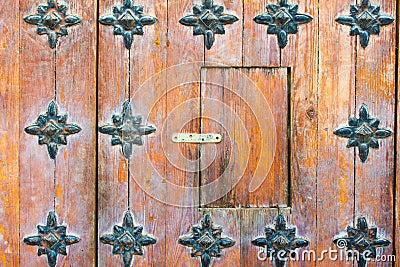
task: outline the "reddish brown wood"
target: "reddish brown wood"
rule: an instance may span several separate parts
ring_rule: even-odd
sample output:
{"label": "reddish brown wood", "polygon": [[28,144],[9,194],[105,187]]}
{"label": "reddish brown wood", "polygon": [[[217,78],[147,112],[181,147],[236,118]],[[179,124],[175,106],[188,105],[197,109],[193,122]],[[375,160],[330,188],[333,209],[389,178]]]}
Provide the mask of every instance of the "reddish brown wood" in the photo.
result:
{"label": "reddish brown wood", "polygon": [[[357,49],[356,76],[356,104],[357,110],[364,102],[368,107],[371,117],[378,117],[381,121],[380,127],[385,128],[394,129],[395,117],[395,79],[396,71],[395,66],[396,58],[395,54],[396,34],[396,28],[394,23],[385,27],[381,27],[381,32],[379,36],[371,36],[370,43],[366,49],[361,48],[358,43]],[[393,224],[393,206],[394,202],[393,193],[393,186],[395,177],[394,168],[395,163],[394,158],[394,138],[390,137],[385,139],[379,140],[380,146],[379,150],[375,150],[371,149],[367,160],[364,164],[356,157],[355,184],[355,210],[356,216],[364,215],[371,225],[376,225],[379,229],[379,235],[394,241]],[[381,4],[381,13],[389,14],[393,16],[396,14],[396,1],[377,1],[373,4]],[[383,249],[379,254],[382,255],[393,255],[394,247]],[[370,263],[369,266],[389,266],[387,262]]]}
{"label": "reddish brown wood", "polygon": [[241,225],[240,232],[241,240],[240,238],[241,250],[241,266],[250,266],[255,267],[260,266],[268,266],[268,264],[273,264],[270,259],[263,260],[262,257],[267,257],[261,254],[259,259],[258,257],[258,253],[261,248],[252,245],[251,241],[259,237],[265,237],[265,227],[267,226],[274,227],[275,223],[276,216],[280,214],[284,215],[289,225],[290,223],[289,217],[290,215],[290,209],[288,208],[279,209],[273,208],[266,209],[262,208],[257,208],[253,209],[241,209]]}
{"label": "reddish brown wood", "polygon": [[[288,94],[287,69],[271,69],[253,68],[243,69],[221,68],[205,68],[202,72],[202,114],[204,118],[202,124],[202,133],[220,133],[224,136],[222,142],[215,145],[203,145],[201,152],[202,185],[216,183],[208,190],[202,189],[202,204],[217,207],[255,207],[282,206],[287,205],[288,179],[287,167],[288,151],[287,123],[288,119]],[[254,177],[258,168],[262,170],[259,182],[254,183]],[[260,185],[254,192],[250,192],[252,183]],[[207,199],[213,195],[215,200],[211,204]],[[268,175],[265,174],[271,165]]]}
{"label": "reddish brown wood", "polygon": [[[135,1],[135,4],[144,6],[144,14],[153,16],[157,18],[157,24],[144,28],[145,35],[136,37],[131,54],[131,103],[134,114],[142,115],[144,124],[152,125],[158,129],[154,134],[143,137],[144,146],[135,146],[130,162],[131,181],[130,194],[131,208],[136,215],[136,219],[144,228],[146,232],[156,237],[157,243],[146,248],[144,257],[136,257],[134,266],[140,267],[149,266],[161,266],[165,264],[165,260],[163,256],[166,252],[165,237],[166,233],[165,216],[165,184],[161,183],[165,175],[165,167],[166,161],[163,151],[162,139],[166,108],[166,99],[157,97],[165,94],[166,81],[167,29],[167,1],[163,0],[143,1]],[[149,189],[158,187],[157,194],[148,194]]]}
{"label": "reddish brown wood", "polygon": [[[247,266],[244,262],[244,265],[241,258],[241,242],[240,244],[241,236],[241,225],[242,221],[240,209],[202,209],[202,214],[211,214],[213,222],[216,225],[222,226],[223,229],[222,236],[226,236],[235,241],[235,245],[229,248],[223,249],[221,252],[222,256],[219,258],[213,258],[212,262],[212,266],[218,267],[233,266]],[[201,266],[198,258],[198,265],[193,264],[189,266]]]}
{"label": "reddish brown wood", "polygon": [[213,46],[210,50],[205,49],[205,57],[206,65],[222,64],[232,66],[239,66],[243,64],[242,54],[243,40],[243,5],[242,1],[221,0],[213,1],[215,5],[224,5],[224,13],[236,16],[239,20],[232,24],[226,25],[224,26],[225,30],[225,34],[221,35],[217,34],[215,37],[215,42]]}
{"label": "reddish brown wood", "polygon": [[[317,195],[316,203],[317,209],[316,225],[317,229],[317,255],[331,247],[336,249],[332,243],[332,237],[345,230],[348,224],[353,222],[354,198],[354,150],[346,148],[347,140],[338,137],[333,134],[333,130],[348,124],[348,117],[354,113],[354,99],[355,77],[354,73],[355,57],[355,39],[349,36],[349,28],[336,23],[334,19],[340,14],[348,12],[349,6],[353,1],[319,3],[319,69],[318,82],[319,86],[318,119],[318,141],[317,146],[318,150],[317,173],[316,189]],[[317,263],[317,266],[349,266],[353,264],[340,261],[333,261],[326,257],[323,261]],[[297,203],[302,202],[297,194]]]}
{"label": "reddish brown wood", "polygon": [[19,259],[19,226],[18,222],[19,212],[19,120],[19,57],[18,53],[19,41],[19,33],[17,30],[19,23],[19,10],[18,1],[4,1],[0,8],[1,14],[4,14],[0,29],[3,34],[2,40],[0,42],[0,78],[0,112],[2,115],[2,120],[0,120],[0,180],[2,195],[0,199],[0,265],[5,266],[17,266]]}
{"label": "reddish brown wood", "polygon": [[[165,266],[196,266],[196,259],[191,258],[189,249],[177,244],[179,236],[188,233],[194,223],[197,223],[201,216],[194,206],[198,203],[198,195],[191,193],[179,193],[173,189],[174,185],[181,187],[185,186],[193,188],[199,186],[198,175],[195,171],[198,165],[199,148],[197,144],[182,144],[172,143],[171,137],[174,132],[200,133],[199,120],[199,87],[200,65],[177,66],[181,64],[203,61],[204,57],[204,42],[202,36],[193,36],[193,29],[178,23],[179,19],[192,12],[193,1],[168,1],[168,17],[167,66],[173,69],[167,70],[166,114],[166,123],[163,135],[165,142],[164,152],[167,159],[166,166],[166,214],[166,248]],[[178,205],[185,202],[190,207],[185,208]],[[179,112],[173,112],[176,107]],[[188,120],[181,120],[182,116]],[[176,203],[175,206],[169,203]],[[178,164],[178,167],[173,164]]]}
{"label": "reddish brown wood", "polygon": [[[20,52],[20,73],[24,74],[20,76],[20,118],[19,122],[20,126],[19,132],[20,148],[19,168],[20,186],[21,190],[20,195],[20,236],[23,237],[38,233],[37,232],[36,224],[45,224],[47,215],[53,208],[53,161],[48,157],[46,146],[39,146],[37,137],[25,134],[23,129],[27,126],[35,122],[39,114],[45,114],[49,102],[54,98],[54,52],[49,48],[46,35],[40,36],[36,34],[36,27],[20,21],[20,43],[21,47]],[[47,257],[37,257],[37,248],[21,244],[20,253],[20,266],[27,266],[32,265],[43,266],[47,266]],[[36,13],[37,1],[20,1],[20,15],[25,16]]]}
{"label": "reddish brown wood", "polygon": [[[112,122],[112,114],[120,114],[122,107],[122,103],[128,98],[129,92],[128,82],[129,54],[123,44],[123,40],[122,36],[114,36],[112,28],[101,25],[99,25],[98,56],[98,122],[99,126]],[[121,225],[124,214],[127,208],[127,199],[128,195],[127,188],[127,163],[122,154],[120,146],[112,147],[110,137],[99,133],[98,138],[98,236],[112,232],[112,227],[116,224]],[[112,255],[112,248],[99,242],[98,255],[98,262],[100,266],[105,265],[120,264],[121,258]],[[111,14],[114,5],[121,5],[121,2],[115,1],[101,1],[99,4],[99,15]],[[133,212],[133,216],[137,215]]]}
{"label": "reddish brown wood", "polygon": [[267,13],[266,4],[271,3],[264,0],[256,0],[252,1],[244,1],[243,41],[243,65],[248,66],[280,66],[280,50],[277,41],[276,35],[267,34],[267,25],[262,25],[258,24],[253,21],[254,17],[260,14]]}
{"label": "reddish brown wood", "polygon": [[[291,130],[290,157],[291,202],[292,210],[291,222],[297,226],[299,234],[304,234],[310,243],[307,249],[316,251],[317,245],[317,207],[316,203],[317,197],[318,128],[319,114],[318,101],[318,92],[319,88],[318,79],[318,72],[319,42],[318,35],[319,31],[318,4],[319,1],[302,0],[298,1],[291,1],[299,4],[299,13],[305,13],[310,15],[314,18],[310,23],[299,26],[299,32],[289,36],[288,46],[281,50],[281,65],[290,67],[290,93],[291,117],[289,126]],[[315,262],[307,260],[294,263],[300,266],[315,266]],[[323,29],[328,30],[327,24]],[[275,36],[273,41],[277,42]]]}
{"label": "reddish brown wood", "polygon": [[[61,41],[57,49],[56,67],[57,101],[62,109],[69,115],[69,120],[78,124],[83,130],[79,133],[68,138],[68,146],[60,152],[57,158],[57,196],[56,209],[60,223],[68,224],[68,229],[71,233],[75,233],[82,239],[79,243],[70,247],[68,258],[59,257],[58,265],[77,265],[87,266],[95,264],[96,252],[95,214],[96,214],[95,192],[96,178],[96,127],[96,44],[95,27],[97,4],[93,1],[74,1],[69,4],[69,12],[77,14],[83,21],[77,26],[69,28],[69,35]],[[77,62],[86,62],[78,65]]]}

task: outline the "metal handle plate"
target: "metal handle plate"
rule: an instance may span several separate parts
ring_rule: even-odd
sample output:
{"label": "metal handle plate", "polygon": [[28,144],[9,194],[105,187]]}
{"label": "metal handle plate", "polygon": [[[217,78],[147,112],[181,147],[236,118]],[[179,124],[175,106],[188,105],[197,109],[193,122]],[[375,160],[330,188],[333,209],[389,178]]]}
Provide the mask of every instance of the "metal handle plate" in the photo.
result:
{"label": "metal handle plate", "polygon": [[175,143],[218,143],[222,141],[222,136],[219,134],[215,134],[211,133],[205,134],[185,133],[178,133],[172,135],[172,141]]}

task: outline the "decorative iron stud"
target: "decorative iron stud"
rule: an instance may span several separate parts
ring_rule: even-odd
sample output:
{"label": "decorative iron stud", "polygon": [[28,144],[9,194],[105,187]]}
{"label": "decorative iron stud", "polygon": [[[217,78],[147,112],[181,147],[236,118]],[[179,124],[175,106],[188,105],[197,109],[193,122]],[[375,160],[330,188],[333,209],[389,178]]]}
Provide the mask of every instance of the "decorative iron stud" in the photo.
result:
{"label": "decorative iron stud", "polygon": [[48,263],[49,266],[52,267],[56,266],[58,254],[67,255],[66,247],[74,244],[79,242],[81,238],[71,235],[67,235],[66,232],[67,226],[59,226],[57,222],[57,217],[55,213],[51,211],[47,217],[47,222],[45,226],[39,225],[37,226],[38,230],[38,235],[36,236],[25,237],[23,240],[24,243],[31,246],[38,246],[38,256],[47,255]]}
{"label": "decorative iron stud", "polygon": [[235,241],[227,237],[222,237],[222,227],[220,226],[213,225],[212,219],[210,215],[207,213],[201,221],[201,225],[196,225],[192,227],[192,234],[190,235],[181,236],[178,241],[179,244],[185,246],[192,248],[191,257],[200,257],[201,261],[202,267],[207,267],[211,266],[211,261],[213,257],[221,257],[221,250],[226,248],[231,247],[235,244]]}
{"label": "decorative iron stud", "polygon": [[309,242],[305,239],[296,237],[296,227],[288,227],[285,218],[280,214],[276,217],[275,228],[268,226],[265,227],[265,237],[262,237],[252,240],[252,244],[266,249],[267,258],[273,256],[276,267],[281,267],[285,266],[285,261],[280,260],[283,258],[289,257],[292,252],[299,248],[305,247],[309,245]]}
{"label": "decorative iron stud", "polygon": [[155,24],[157,20],[155,17],[143,15],[143,6],[134,6],[131,0],[124,0],[123,6],[114,6],[113,13],[112,15],[105,15],[99,18],[99,22],[104,25],[112,25],[114,28],[113,35],[122,35],[124,38],[124,44],[127,49],[131,49],[133,41],[133,35],[144,35],[143,27],[149,25]]}
{"label": "decorative iron stud", "polygon": [[99,131],[104,134],[112,135],[111,143],[113,146],[118,145],[122,145],[122,150],[124,157],[128,159],[132,154],[132,149],[133,145],[143,145],[142,136],[144,135],[148,135],[156,131],[156,127],[150,126],[142,125],[142,116],[133,116],[131,106],[129,100],[124,102],[122,111],[121,115],[113,115],[112,119],[113,121],[113,125],[107,125],[99,127]]}
{"label": "decorative iron stud", "polygon": [[267,30],[268,34],[276,34],[278,40],[278,44],[280,48],[284,48],[287,44],[288,38],[288,34],[298,34],[298,25],[308,23],[312,21],[313,17],[307,14],[302,14],[298,13],[298,4],[288,4],[288,0],[278,0],[278,5],[274,4],[268,4],[267,9],[268,13],[258,15],[254,19],[255,22],[259,24],[265,24],[269,26]]}
{"label": "decorative iron stud", "polygon": [[224,6],[220,5],[214,5],[213,0],[203,0],[203,5],[193,5],[193,14],[183,17],[178,21],[184,26],[194,26],[193,35],[204,35],[206,48],[210,50],[213,45],[215,40],[215,34],[225,34],[225,30],[224,25],[231,24],[239,20],[236,16],[222,13],[224,12]]}
{"label": "decorative iron stud", "polygon": [[38,117],[36,123],[32,125],[25,128],[25,132],[32,135],[36,135],[39,137],[38,144],[42,145],[46,144],[47,146],[48,153],[51,159],[55,159],[58,152],[58,147],[61,145],[67,145],[67,136],[70,135],[75,134],[81,131],[81,129],[78,125],[74,124],[67,124],[67,115],[58,115],[58,109],[56,101],[51,101],[48,106],[47,113]]}
{"label": "decorative iron stud", "polygon": [[56,0],[48,0],[47,5],[43,4],[39,5],[37,9],[37,14],[33,15],[29,15],[24,18],[25,22],[36,25],[38,26],[37,30],[37,34],[42,35],[47,33],[49,44],[51,48],[55,48],[57,44],[59,36],[64,36],[68,35],[67,27],[80,23],[81,19],[76,16],[72,15],[67,15],[68,6],[64,4],[58,4]]}
{"label": "decorative iron stud", "polygon": [[113,229],[113,234],[107,234],[100,237],[100,241],[105,244],[112,245],[113,247],[112,253],[116,255],[122,255],[123,262],[125,267],[131,266],[132,260],[134,255],[143,255],[143,246],[151,245],[156,243],[156,239],[152,237],[143,234],[143,226],[135,226],[130,211],[127,211],[124,216],[122,226],[115,225]]}
{"label": "decorative iron stud", "polygon": [[391,130],[379,128],[380,120],[377,118],[370,118],[370,116],[366,105],[364,104],[360,107],[359,115],[359,119],[352,117],[349,118],[349,126],[344,127],[334,131],[334,134],[341,137],[348,138],[347,148],[354,147],[358,147],[359,152],[359,156],[362,162],[366,161],[368,157],[370,148],[379,149],[379,144],[378,139],[386,138],[392,135],[392,131]]}
{"label": "decorative iron stud", "polygon": [[360,35],[360,42],[362,47],[365,48],[367,47],[370,39],[370,35],[379,35],[380,31],[380,26],[385,26],[394,22],[394,18],[388,15],[384,15],[380,14],[380,5],[375,5],[371,4],[370,0],[362,0],[362,3],[359,5],[350,4],[350,15],[346,16],[340,16],[336,18],[336,22],[344,25],[351,26],[350,36]]}
{"label": "decorative iron stud", "polygon": [[[350,226],[347,227],[347,235],[334,238],[333,243],[341,249],[346,249],[346,251],[354,250],[358,252],[357,263],[358,261],[358,267],[365,267],[369,258],[373,259],[376,258],[377,254],[376,248],[389,246],[391,243],[389,240],[377,237],[377,227],[368,227],[367,221],[365,217],[359,217],[357,220],[357,224],[355,228]],[[353,255],[353,253],[349,253],[349,255]]]}

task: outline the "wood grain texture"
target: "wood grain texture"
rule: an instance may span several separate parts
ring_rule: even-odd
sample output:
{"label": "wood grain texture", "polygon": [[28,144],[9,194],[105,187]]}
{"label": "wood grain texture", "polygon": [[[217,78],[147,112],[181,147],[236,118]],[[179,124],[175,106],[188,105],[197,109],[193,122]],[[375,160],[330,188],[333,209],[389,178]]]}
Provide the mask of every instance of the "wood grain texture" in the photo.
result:
{"label": "wood grain texture", "polygon": [[280,51],[277,40],[276,35],[267,34],[267,25],[256,24],[253,20],[257,15],[267,13],[266,5],[271,1],[259,0],[244,0],[243,3],[244,8],[243,27],[243,66],[267,66],[271,67],[280,65]]}
{"label": "wood grain texture", "polygon": [[215,5],[224,5],[224,13],[236,16],[239,20],[232,24],[226,25],[224,26],[225,30],[225,34],[221,35],[217,34],[215,36],[215,41],[213,47],[209,50],[205,49],[205,57],[206,65],[222,64],[232,66],[241,66],[243,63],[242,57],[243,51],[242,52],[243,32],[243,2],[241,1],[222,0],[213,1]]}
{"label": "wood grain texture", "polygon": [[[53,173],[54,163],[48,156],[46,146],[38,146],[38,137],[29,135],[24,132],[25,127],[34,123],[40,114],[45,114],[49,103],[54,97],[54,54],[53,50],[49,48],[46,35],[40,36],[36,34],[37,27],[20,21],[20,74],[20,118],[19,122],[20,126],[19,132],[20,152],[19,164],[20,174],[20,234],[21,238],[28,236],[37,234],[36,224],[45,225],[48,212],[53,209]],[[37,257],[37,247],[28,246],[21,242],[20,255],[20,266],[47,266],[47,259],[45,256]],[[21,17],[36,13],[37,1],[32,0],[19,2]]]}
{"label": "wood grain texture", "polygon": [[[346,229],[347,225],[353,223],[354,199],[354,150],[346,148],[347,140],[338,137],[333,134],[333,130],[348,124],[348,117],[354,113],[354,99],[355,77],[354,73],[355,59],[355,40],[349,36],[349,28],[339,24],[334,21],[339,14],[347,14],[353,1],[343,1],[339,2],[320,2],[319,9],[319,69],[318,82],[319,86],[318,95],[318,144],[317,179],[316,183],[317,189],[317,215],[316,219],[317,233],[317,255],[330,247],[335,248],[332,242],[332,238]],[[327,258],[318,262],[316,266],[349,266],[353,263],[331,260]],[[297,195],[297,203],[301,199]],[[302,186],[297,183],[297,187]]]}
{"label": "wood grain texture", "polygon": [[0,207],[0,265],[5,266],[18,266],[19,258],[19,248],[20,244],[19,235],[19,151],[19,97],[20,93],[19,86],[19,56],[18,52],[19,44],[19,8],[18,1],[5,1],[0,7],[0,12],[3,16],[0,26],[0,31],[3,35],[0,41],[0,83],[0,112],[1,116],[0,123],[0,184],[1,188]]}
{"label": "wood grain texture", "polygon": [[[319,25],[318,1],[312,0],[301,0],[296,2],[299,6],[299,13],[305,13],[313,16],[313,21],[304,25],[299,25],[299,33],[289,35],[288,45],[285,48],[280,50],[281,54],[281,65],[290,67],[290,92],[291,96],[290,103],[291,110],[290,129],[291,134],[290,153],[290,163],[291,195],[290,204],[292,207],[292,223],[298,227],[300,233],[305,235],[310,243],[308,249],[316,251],[317,245],[317,209],[316,205],[317,197],[317,168],[318,146],[318,123],[319,119],[318,100],[319,102],[318,93],[319,47],[319,40],[318,35],[320,30]],[[316,266],[314,261],[295,262],[296,266]],[[322,182],[323,184],[323,175],[321,175]],[[323,28],[327,30],[328,26]],[[330,199],[329,195],[325,196]],[[276,37],[274,41],[277,42]]]}
{"label": "wood grain texture", "polygon": [[[166,99],[157,96],[164,96],[166,84],[167,42],[167,0],[143,1],[135,1],[135,5],[144,5],[144,14],[153,16],[157,18],[157,23],[144,28],[145,35],[135,38],[131,55],[131,66],[130,70],[131,80],[131,102],[133,113],[143,115],[143,124],[156,126],[157,130],[154,134],[143,137],[144,146],[135,146],[130,162],[131,181],[130,194],[131,208],[135,214],[138,222],[144,226],[146,232],[156,237],[158,243],[147,247],[143,257],[136,257],[133,266],[141,267],[150,266],[158,267],[166,264],[163,256],[166,252],[165,235],[166,231],[165,218],[165,184],[161,182],[165,175],[166,158],[164,154],[162,141],[163,135],[162,129],[166,114]],[[148,189],[158,187],[157,194],[149,195]]]}
{"label": "wood grain texture", "polygon": [[[99,243],[99,237],[107,233],[112,233],[112,229],[115,224],[121,225],[123,219],[124,213],[127,209],[128,195],[127,185],[128,179],[128,164],[121,152],[121,146],[111,146],[111,137],[107,135],[98,134],[98,235],[97,240],[98,244],[98,260],[99,266],[118,266],[122,260],[119,256],[112,256],[112,247]],[[124,46],[122,36],[114,36],[112,27],[99,25],[98,56],[98,127],[112,122],[112,115],[121,113],[122,109],[122,104],[129,96],[128,78],[129,60],[129,55],[128,51]],[[121,5],[122,1],[99,1],[99,15],[112,14],[112,10],[115,5]],[[137,215],[133,212],[133,216]]]}
{"label": "wood grain texture", "polygon": [[57,158],[56,209],[60,223],[68,224],[68,231],[77,235],[81,238],[80,242],[70,247],[68,257],[59,257],[58,264],[69,266],[77,265],[86,266],[94,266],[96,259],[96,234],[95,230],[96,220],[96,148],[96,84],[96,35],[97,5],[95,1],[86,1],[81,0],[68,3],[70,14],[75,14],[82,19],[81,23],[68,29],[69,34],[66,38],[62,38],[57,49],[56,68],[56,86],[57,101],[61,110],[68,115],[69,120],[79,125],[83,129],[78,134],[68,137],[68,145],[60,151]]}
{"label": "wood grain texture", "polygon": [[[365,50],[358,43],[357,50],[356,75],[356,98],[357,116],[359,107],[364,103],[368,106],[371,117],[379,118],[381,122],[379,127],[393,130],[395,125],[395,79],[396,71],[395,67],[396,57],[395,53],[396,37],[396,24],[392,24],[381,28],[380,36],[371,36],[370,42]],[[393,193],[393,188],[395,176],[394,169],[394,138],[390,137],[385,139],[379,140],[380,146],[379,150],[371,149],[367,161],[362,164],[357,156],[355,163],[356,164],[355,175],[355,215],[358,216],[362,215],[366,217],[370,225],[374,225],[378,227],[378,235],[392,240],[394,239],[393,224],[393,208],[394,202]],[[395,17],[396,11],[396,1],[380,1],[378,0],[373,3],[381,5],[381,13],[388,14]],[[383,249],[379,254],[381,255],[392,255],[394,250],[394,246]],[[388,262],[377,262],[375,263],[370,263],[369,266],[388,266]]]}
{"label": "wood grain texture", "polygon": [[397,106],[396,115],[396,127],[395,132],[393,136],[394,140],[396,154],[395,155],[395,173],[394,186],[395,190],[394,194],[394,203],[395,207],[394,212],[394,235],[393,246],[396,258],[397,260],[400,255],[399,247],[400,249],[400,205],[400,184],[397,177],[400,177],[400,141],[400,104],[400,96],[399,92],[400,84],[400,67],[400,56],[399,52],[400,42],[400,33],[399,28],[400,22],[400,17],[399,6],[397,6],[396,18],[397,24],[396,30],[397,30],[396,37],[397,35],[397,48],[396,52],[397,66],[396,77],[397,84],[395,84],[396,88],[396,108]]}
{"label": "wood grain texture", "polygon": [[[266,259],[258,258],[258,253],[261,248],[251,244],[251,241],[257,238],[261,237],[265,237],[265,228],[266,226],[274,228],[275,224],[275,220],[278,214],[282,214],[286,219],[289,225],[291,224],[290,219],[290,208],[276,209],[277,208],[261,209],[258,208],[252,209],[241,208],[240,211],[241,217],[240,230],[241,238],[240,236],[241,252],[241,266],[245,267],[249,267],[268,266],[273,264],[270,259]],[[301,236],[298,232],[297,236]],[[266,257],[266,256],[261,254],[261,256]]]}
{"label": "wood grain texture", "polygon": [[[202,73],[202,125],[202,133],[219,133],[223,135],[223,141],[215,145],[202,145],[201,153],[202,185],[214,184],[209,190],[203,189],[201,193],[202,205],[208,205],[214,207],[254,207],[287,206],[288,194],[288,138],[287,134],[288,110],[288,94],[287,69],[251,68],[240,69],[230,68],[203,68]],[[259,176],[258,168],[262,170],[257,189],[251,193],[250,188],[255,176]],[[208,198],[217,200],[209,203]]]}
{"label": "wood grain texture", "polygon": [[[196,260],[191,258],[189,249],[178,244],[177,239],[182,235],[188,233],[194,223],[197,223],[201,216],[194,206],[198,205],[198,195],[191,192],[174,191],[174,185],[179,188],[186,187],[194,188],[199,185],[198,167],[199,149],[198,144],[182,144],[172,143],[171,134],[179,132],[200,133],[199,114],[200,114],[199,89],[200,66],[204,58],[204,41],[202,36],[194,36],[192,27],[183,26],[177,21],[184,16],[192,13],[193,1],[186,0],[184,1],[168,1],[168,15],[167,68],[174,68],[167,71],[167,87],[166,102],[167,100],[165,131],[163,138],[165,138],[165,155],[167,159],[166,170],[166,180],[167,184],[166,193],[166,248],[165,266],[194,266]],[[178,67],[179,64],[198,62],[198,64]],[[186,201],[186,208],[178,205]],[[168,203],[176,203],[174,206]]]}
{"label": "wood grain texture", "polygon": [[[222,256],[219,258],[213,258],[212,263],[212,267],[238,266],[246,266],[241,264],[241,246],[242,246],[240,242],[241,238],[241,214],[240,209],[201,209],[203,214],[210,214],[214,225],[222,226],[222,237],[226,236],[235,241],[235,245],[229,248],[223,249],[221,252]],[[191,263],[193,264],[189,266],[201,266],[199,258],[198,260],[198,265]]]}

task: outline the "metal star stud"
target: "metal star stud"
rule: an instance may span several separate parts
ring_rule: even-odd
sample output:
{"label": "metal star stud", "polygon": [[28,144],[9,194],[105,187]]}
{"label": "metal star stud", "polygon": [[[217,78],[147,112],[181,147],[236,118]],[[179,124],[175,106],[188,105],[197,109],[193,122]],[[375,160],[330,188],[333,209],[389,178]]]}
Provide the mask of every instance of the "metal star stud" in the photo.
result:
{"label": "metal star stud", "polygon": [[[376,247],[388,247],[391,243],[389,240],[377,237],[377,227],[368,227],[367,221],[365,217],[359,217],[357,220],[357,224],[355,228],[350,226],[347,227],[347,234],[348,235],[334,238],[333,243],[341,249],[351,250],[360,252],[357,258],[358,264],[359,267],[365,267],[369,258],[375,259],[377,255]],[[352,253],[349,254],[352,255]]]}
{"label": "metal star stud", "polygon": [[55,213],[51,211],[47,217],[47,223],[45,226],[39,225],[37,226],[38,230],[38,235],[36,236],[25,237],[23,240],[24,243],[31,246],[38,246],[38,256],[47,255],[48,263],[49,266],[52,267],[56,266],[58,254],[67,255],[66,247],[74,244],[79,242],[81,238],[71,235],[67,235],[66,232],[67,226],[59,226],[57,222],[57,218]]}
{"label": "metal star stud", "polygon": [[156,131],[156,127],[150,126],[142,125],[142,116],[133,116],[131,106],[129,100],[123,103],[123,109],[121,115],[113,115],[112,119],[113,121],[113,125],[107,125],[99,127],[99,131],[104,134],[112,135],[111,143],[113,146],[118,145],[122,145],[122,150],[124,157],[128,159],[132,155],[132,151],[133,145],[143,145],[142,136],[144,135],[148,135]]}
{"label": "metal star stud", "polygon": [[113,13],[112,15],[105,15],[99,18],[99,22],[104,25],[112,25],[114,28],[114,35],[122,35],[124,38],[124,44],[127,49],[131,49],[133,41],[133,35],[144,35],[143,27],[149,25],[155,24],[157,20],[155,17],[149,16],[143,16],[143,6],[134,6],[131,0],[124,0],[123,6],[114,6]]}
{"label": "metal star stud", "polygon": [[213,224],[210,214],[206,214],[202,220],[200,225],[196,225],[192,227],[192,235],[182,236],[178,239],[178,244],[192,248],[191,257],[200,257],[201,261],[202,267],[207,267],[211,266],[212,257],[221,257],[221,250],[226,248],[231,247],[235,244],[235,241],[227,237],[222,237],[222,227],[214,225]]}
{"label": "metal star stud", "polygon": [[37,34],[41,35],[46,34],[48,35],[48,41],[51,48],[55,48],[57,44],[59,36],[64,36],[68,35],[67,27],[80,23],[81,19],[76,16],[72,15],[67,15],[66,13],[68,9],[67,5],[62,4],[58,4],[56,0],[48,0],[47,5],[43,4],[39,5],[37,9],[38,13],[34,15],[25,16],[24,21],[30,24],[38,25]]}
{"label": "metal star stud", "polygon": [[[273,256],[277,267],[281,267],[285,266],[285,262],[280,260],[279,258],[289,257],[291,253],[295,251],[296,249],[305,247],[309,245],[309,242],[305,239],[296,237],[296,227],[288,227],[285,219],[280,213],[276,219],[275,226],[274,228],[267,226],[265,228],[265,237],[263,237],[252,240],[252,244],[266,249],[267,258]],[[281,250],[286,253],[283,255],[281,254]]]}
{"label": "metal star stud", "polygon": [[105,244],[112,245],[113,247],[112,253],[115,255],[122,255],[124,266],[127,267],[131,266],[132,261],[134,255],[143,255],[143,246],[151,245],[156,243],[156,239],[142,234],[143,230],[143,226],[134,226],[133,218],[130,212],[127,211],[124,217],[122,226],[115,225],[113,229],[113,234],[107,234],[100,237],[100,241]]}
{"label": "metal star stud", "polygon": [[67,124],[67,115],[58,115],[58,109],[57,105],[55,101],[51,101],[48,106],[47,113],[38,117],[36,123],[32,125],[25,128],[25,132],[32,135],[36,135],[39,137],[38,142],[40,146],[46,144],[47,146],[48,153],[51,159],[55,159],[58,152],[58,147],[61,145],[67,145],[67,136],[70,135],[75,134],[81,131],[81,129],[78,125],[74,124]]}
{"label": "metal star stud", "polygon": [[360,42],[362,47],[365,48],[367,47],[370,39],[370,35],[379,35],[380,31],[380,26],[385,26],[394,22],[394,18],[388,15],[384,15],[380,14],[380,5],[372,5],[369,0],[363,0],[360,5],[350,5],[350,16],[340,16],[336,18],[336,22],[345,25],[351,26],[350,36],[360,35]]}
{"label": "metal star stud", "polygon": [[288,34],[294,34],[298,33],[298,25],[308,23],[312,21],[313,17],[307,14],[302,14],[298,13],[298,4],[288,4],[287,0],[278,0],[278,5],[274,4],[268,4],[267,9],[268,13],[258,15],[254,19],[255,22],[259,24],[264,24],[268,25],[267,34],[276,34],[278,40],[278,44],[280,48],[284,48],[287,44],[288,40]]}
{"label": "metal star stud", "polygon": [[213,0],[203,0],[203,5],[193,5],[193,14],[185,16],[178,21],[185,26],[194,26],[193,35],[204,35],[206,48],[210,50],[213,45],[215,40],[215,34],[225,34],[225,30],[224,25],[231,24],[239,20],[236,16],[222,13],[224,12],[224,7],[221,5],[214,5]]}
{"label": "metal star stud", "polygon": [[344,127],[334,131],[334,134],[341,137],[348,138],[347,148],[354,147],[358,147],[359,152],[359,156],[362,162],[366,161],[368,157],[370,148],[379,149],[379,144],[378,139],[386,138],[392,135],[391,130],[379,128],[380,120],[377,118],[370,118],[367,107],[364,103],[359,110],[359,119],[352,117],[349,118],[349,126]]}

